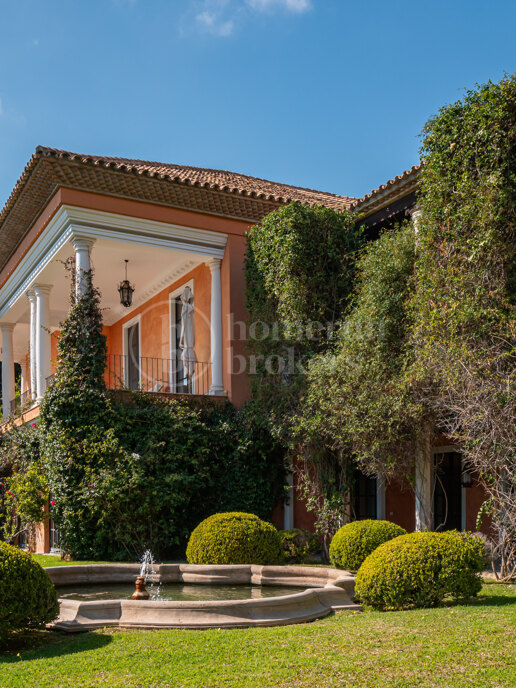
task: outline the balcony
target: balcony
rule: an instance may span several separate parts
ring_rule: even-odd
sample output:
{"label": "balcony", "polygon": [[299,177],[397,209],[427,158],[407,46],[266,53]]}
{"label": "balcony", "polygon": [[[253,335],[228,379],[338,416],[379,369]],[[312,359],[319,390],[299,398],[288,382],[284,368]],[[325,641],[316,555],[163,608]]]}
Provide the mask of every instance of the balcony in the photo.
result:
{"label": "balcony", "polygon": [[[149,357],[140,357],[137,361],[126,355],[109,354],[107,358],[105,381],[107,389],[119,391],[139,391],[155,394],[208,395],[210,391],[211,379],[211,363],[203,362],[190,362],[187,372],[180,360]],[[10,414],[16,414],[27,408],[32,400],[29,389],[10,401]],[[46,378],[46,389],[51,384],[54,374]]]}
{"label": "balcony", "polygon": [[211,363],[194,361],[188,364],[188,372],[180,360],[149,357],[140,357],[136,360],[126,355],[109,354],[108,358],[105,377],[107,388],[111,390],[139,390],[147,393],[166,394],[208,395],[210,391],[211,377]]}

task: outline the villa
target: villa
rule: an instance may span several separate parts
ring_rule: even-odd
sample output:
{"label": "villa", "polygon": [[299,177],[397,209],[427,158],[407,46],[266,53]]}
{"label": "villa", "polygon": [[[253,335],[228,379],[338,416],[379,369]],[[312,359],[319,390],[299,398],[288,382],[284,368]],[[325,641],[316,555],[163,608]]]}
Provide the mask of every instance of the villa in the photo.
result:
{"label": "villa", "polygon": [[[4,418],[15,414],[21,424],[37,421],[40,402],[54,373],[59,325],[68,311],[70,284],[62,264],[73,255],[78,273],[94,268],[94,281],[101,294],[108,353],[105,381],[109,389],[141,389],[155,395],[190,395],[226,398],[240,407],[251,395],[245,365],[246,322],[244,264],[247,231],[271,211],[292,201],[356,211],[371,237],[413,213],[416,221],[416,193],[420,169],[416,166],[360,199],[297,187],[224,171],[118,158],[81,155],[38,146],[0,214],[0,326],[2,341],[2,393]],[[485,497],[473,477],[463,470],[460,454],[449,439],[443,438],[432,459],[417,470],[416,493],[358,474],[354,502],[355,518],[387,518],[412,531],[416,525],[475,530],[475,517]],[[276,509],[273,519],[284,528],[310,528],[313,522],[302,501],[294,498],[295,484],[288,504]],[[46,552],[58,548],[58,536],[51,521],[38,531],[37,551]],[[190,315],[188,341],[181,341],[181,319],[187,311]]]}

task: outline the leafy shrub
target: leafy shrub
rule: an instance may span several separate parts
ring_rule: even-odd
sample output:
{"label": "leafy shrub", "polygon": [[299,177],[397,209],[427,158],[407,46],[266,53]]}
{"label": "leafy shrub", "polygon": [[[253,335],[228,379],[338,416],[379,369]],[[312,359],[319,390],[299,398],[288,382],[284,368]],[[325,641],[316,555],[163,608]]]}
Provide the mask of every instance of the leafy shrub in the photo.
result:
{"label": "leafy shrub", "polygon": [[285,559],[289,563],[304,563],[308,561],[313,554],[317,551],[319,544],[318,539],[316,535],[305,530],[295,528],[288,530],[280,530],[279,533],[282,543]]}
{"label": "leafy shrub", "polygon": [[418,204],[422,212],[422,220],[418,235],[418,257],[414,273],[416,286],[412,299],[412,308],[415,314],[413,330],[419,377],[425,380],[425,394],[430,394],[429,405],[438,419],[440,432],[454,439],[461,449],[464,462],[477,477],[486,495],[483,513],[490,517],[501,578],[516,576],[516,503],[514,487],[516,440],[514,371],[516,364],[516,227],[514,210],[516,206],[516,76],[514,72],[495,84],[489,82],[465,93],[463,100],[445,106],[423,128],[421,185]]}
{"label": "leafy shrub", "polygon": [[192,564],[253,564],[264,565],[281,563],[283,556],[280,535],[273,525],[262,520],[252,514],[236,512],[226,512],[212,515],[200,523],[191,534],[186,553],[188,562]]}
{"label": "leafy shrub", "polygon": [[443,533],[425,532],[403,535],[381,545],[364,561],[357,574],[355,592],[361,601],[376,608],[387,610],[437,606],[447,595],[458,600],[477,595],[481,587],[479,573],[484,567],[486,561],[483,541],[468,533],[450,531]]}
{"label": "leafy shrub", "polygon": [[31,555],[1,541],[0,542],[0,641],[15,630],[40,628],[54,620],[58,616],[59,609],[56,590],[42,567],[32,559]]}
{"label": "leafy shrub", "polygon": [[366,245],[357,262],[353,300],[333,340],[333,346],[327,351],[311,359],[305,376],[306,390],[296,419],[298,447],[303,463],[298,479],[308,500],[309,509],[317,516],[316,528],[329,539],[344,521],[347,501],[342,494],[353,489],[355,467],[365,469],[365,473],[404,480],[413,471],[413,457],[422,410],[407,373],[413,354],[409,344],[412,317],[406,306],[413,287],[415,248],[414,230],[410,224],[403,224]]}
{"label": "leafy shrub", "polygon": [[29,544],[34,534],[33,525],[48,518],[45,508],[48,501],[48,487],[40,456],[40,434],[36,422],[29,426],[17,427],[13,425],[0,438],[0,539],[13,544],[18,534],[29,533]]}
{"label": "leafy shrub", "polygon": [[329,552],[331,564],[338,568],[356,572],[368,556],[380,545],[399,536],[406,534],[405,530],[398,525],[388,521],[368,519],[357,521],[347,524],[339,529],[331,541]]}
{"label": "leafy shrub", "polygon": [[[77,559],[136,559],[148,548],[159,558],[183,556],[188,537],[195,526],[210,513],[226,511],[249,511],[267,517],[279,498],[273,480],[281,485],[282,454],[264,422],[250,405],[238,410],[228,404],[221,408],[210,403],[168,400],[157,403],[143,393],[128,393],[122,396],[108,392],[105,387],[106,343],[102,330],[100,297],[88,272],[86,293],[76,301],[73,274],[70,313],[61,326],[61,335],[57,345],[58,363],[56,375],[43,400],[40,417],[41,454],[46,477],[56,503],[53,510],[63,549]],[[0,497],[0,527],[3,521],[1,511],[8,512]]]}
{"label": "leafy shrub", "polygon": [[[291,203],[271,212],[249,230],[245,263],[246,287],[246,303],[251,322],[247,344],[250,357],[250,372],[253,385],[253,395],[264,411],[274,432],[288,443],[290,436],[290,417],[299,404],[305,384],[304,365],[315,353],[328,349],[334,327],[349,306],[358,252],[364,241],[364,235],[356,225],[356,216],[351,212],[297,203]],[[256,337],[252,330],[258,326]]]}

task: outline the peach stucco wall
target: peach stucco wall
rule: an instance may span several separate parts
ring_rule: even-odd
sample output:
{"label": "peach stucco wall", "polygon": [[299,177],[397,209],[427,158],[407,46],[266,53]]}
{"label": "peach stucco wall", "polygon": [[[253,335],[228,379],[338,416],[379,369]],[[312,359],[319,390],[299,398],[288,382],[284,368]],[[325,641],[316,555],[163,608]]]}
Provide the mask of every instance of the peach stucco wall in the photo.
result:
{"label": "peach stucco wall", "polygon": [[245,281],[244,260],[246,248],[246,241],[245,236],[229,236],[224,257],[221,268],[222,288],[223,360],[224,385],[232,402],[239,408],[249,399],[250,393],[249,381],[246,369],[242,367],[238,361],[238,356],[245,356],[245,339],[239,325],[247,324],[248,314],[245,305]]}
{"label": "peach stucco wall", "polygon": [[210,316],[211,294],[211,278],[209,268],[203,264],[198,266],[120,319],[108,328],[110,340],[109,353],[117,355],[123,354],[123,347],[124,325],[140,315],[141,356],[168,359],[170,355],[170,322],[169,299],[170,294],[192,280],[193,284],[195,312],[196,354],[199,362],[208,362],[210,358]]}
{"label": "peach stucco wall", "polygon": [[410,487],[406,486],[401,486],[397,483],[393,482],[386,486],[385,501],[386,519],[399,525],[409,532],[413,531],[415,527],[415,499],[414,494]]}
{"label": "peach stucco wall", "polygon": [[[227,245],[221,268],[223,333],[223,382],[229,397],[239,407],[249,398],[249,386],[247,376],[241,365],[237,367],[236,374],[232,374],[232,359],[234,355],[243,355],[245,343],[241,338],[233,342],[231,321],[246,322],[244,273],[245,233],[251,227],[248,223],[238,220],[170,207],[65,188],[59,188],[34,223],[0,274],[0,286],[4,283],[62,205],[69,205],[181,225],[223,233],[227,235]],[[199,361],[211,361],[209,328],[211,292],[211,278],[209,268],[203,264],[181,279],[168,287],[110,327],[105,328],[109,352],[123,354],[122,326],[136,315],[141,315],[141,355],[168,359],[170,354],[169,337],[170,332],[168,295],[190,279],[194,279],[196,318],[196,351]],[[51,357],[54,365],[57,357],[57,340],[55,335],[52,339]]]}

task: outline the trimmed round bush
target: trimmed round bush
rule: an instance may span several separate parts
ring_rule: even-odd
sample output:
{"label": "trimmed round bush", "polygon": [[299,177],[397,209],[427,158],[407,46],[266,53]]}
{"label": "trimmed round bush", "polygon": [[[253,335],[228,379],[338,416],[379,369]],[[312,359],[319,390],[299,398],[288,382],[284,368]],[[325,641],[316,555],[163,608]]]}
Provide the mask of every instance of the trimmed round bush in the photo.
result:
{"label": "trimmed round bush", "polygon": [[283,552],[281,539],[279,533],[273,525],[262,520],[253,514],[237,512],[228,512],[213,515],[201,522],[192,533],[189,540],[186,553],[188,562],[192,564],[253,564],[264,565],[277,564],[283,562]]}
{"label": "trimmed round bush", "polygon": [[385,542],[407,533],[401,526],[388,521],[367,519],[353,522],[345,525],[338,530],[330,543],[329,554],[331,564],[337,568],[352,571],[357,571],[368,556],[378,547]]}
{"label": "trimmed round bush", "polygon": [[381,545],[367,558],[357,573],[355,592],[362,602],[378,609],[391,610],[436,606],[446,598],[465,599],[476,595],[481,588],[480,573],[486,565],[485,547],[483,541],[469,533],[461,533],[456,530],[442,533],[424,532],[406,534]]}
{"label": "trimmed round bush", "polygon": [[43,569],[29,554],[0,541],[0,639],[4,638],[14,631],[25,629],[34,629],[41,628],[55,619],[59,612],[59,607],[56,589]]}

